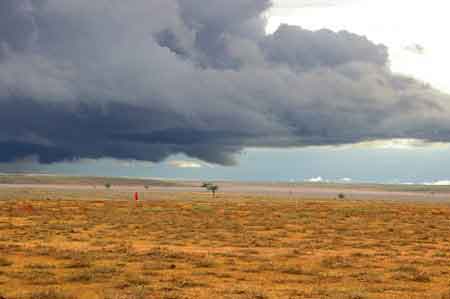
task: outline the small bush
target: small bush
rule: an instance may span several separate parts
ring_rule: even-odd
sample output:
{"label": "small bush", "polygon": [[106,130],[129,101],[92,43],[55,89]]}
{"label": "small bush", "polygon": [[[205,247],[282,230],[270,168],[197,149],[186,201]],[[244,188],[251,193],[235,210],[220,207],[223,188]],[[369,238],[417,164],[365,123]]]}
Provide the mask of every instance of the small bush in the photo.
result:
{"label": "small bush", "polygon": [[36,264],[30,264],[25,266],[25,268],[40,270],[51,269],[51,268],[55,268],[55,266],[54,265],[46,264],[40,264],[34,263]]}
{"label": "small bush", "polygon": [[353,292],[347,295],[346,298],[351,299],[364,299],[368,298],[367,295],[359,291],[355,291],[357,292]]}
{"label": "small bush", "polygon": [[341,256],[333,256],[325,258],[321,261],[321,266],[326,268],[331,269],[347,268],[351,267],[351,265],[350,261],[345,258]]}
{"label": "small bush", "polygon": [[289,274],[294,275],[304,275],[305,273],[305,272],[301,267],[291,266],[285,266],[287,267],[282,267],[280,270],[281,273]]}
{"label": "small bush", "polygon": [[193,262],[194,267],[199,268],[212,268],[216,266],[216,264],[212,259],[206,258],[205,259],[201,259]]}
{"label": "small bush", "polygon": [[68,282],[73,282],[88,283],[94,281],[95,276],[94,273],[87,271],[81,271],[83,272],[74,273],[67,277],[66,278],[65,280]]}
{"label": "small bush", "polygon": [[412,280],[416,282],[426,283],[431,282],[431,278],[425,273],[415,273],[417,274],[413,275]]}
{"label": "small bush", "polygon": [[145,277],[138,275],[133,274],[129,274],[126,278],[126,282],[130,284],[130,285],[137,286],[141,286],[146,285],[149,283],[147,279]]}
{"label": "small bush", "polygon": [[91,264],[89,261],[81,259],[82,260],[76,260],[72,261],[64,267],[69,269],[84,268],[88,268],[92,265]]}
{"label": "small bush", "polygon": [[95,273],[100,275],[104,275],[109,276],[114,274],[118,272],[118,270],[116,268],[112,267],[100,266],[102,267],[97,267],[92,270]]}
{"label": "small bush", "polygon": [[32,293],[29,295],[29,299],[71,299],[75,298],[73,296],[62,293],[54,289],[48,289],[50,290],[39,291]]}
{"label": "small bush", "polygon": [[440,299],[450,299],[450,290],[447,291],[442,294]]}
{"label": "small bush", "polygon": [[10,261],[4,258],[0,257],[0,267],[4,267],[11,266],[13,263]]}

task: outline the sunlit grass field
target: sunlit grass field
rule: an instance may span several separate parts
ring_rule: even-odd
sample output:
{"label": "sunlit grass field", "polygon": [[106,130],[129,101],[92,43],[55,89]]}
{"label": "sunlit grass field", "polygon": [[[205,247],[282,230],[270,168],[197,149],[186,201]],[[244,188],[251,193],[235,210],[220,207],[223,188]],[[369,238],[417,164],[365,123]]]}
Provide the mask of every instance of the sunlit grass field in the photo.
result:
{"label": "sunlit grass field", "polygon": [[377,298],[417,298],[450,299],[450,205],[443,203],[428,203],[334,200],[311,200],[299,198],[272,198],[253,195],[221,194],[214,200],[208,193],[142,193],[140,203],[133,202],[131,194],[112,190],[86,190],[82,191],[30,189],[6,189],[0,192],[0,298],[48,299],[81,298],[119,299],[158,298],[232,298],[253,299],[276,298],[337,298],[354,299]]}

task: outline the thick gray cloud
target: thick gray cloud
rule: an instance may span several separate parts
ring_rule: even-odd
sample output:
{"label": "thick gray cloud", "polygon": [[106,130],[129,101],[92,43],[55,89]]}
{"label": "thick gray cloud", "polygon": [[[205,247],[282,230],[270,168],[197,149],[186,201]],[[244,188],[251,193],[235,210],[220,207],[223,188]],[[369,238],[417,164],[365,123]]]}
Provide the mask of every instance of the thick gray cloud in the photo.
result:
{"label": "thick gray cloud", "polygon": [[313,68],[322,66],[331,67],[351,62],[357,61],[375,64],[385,66],[388,61],[388,52],[386,47],[382,45],[375,45],[364,37],[360,36],[344,31],[337,33],[327,30],[313,31],[304,30],[296,26],[282,25],[275,33],[267,37],[263,42],[263,47],[269,60],[293,67],[297,66],[301,71],[305,68]]}
{"label": "thick gray cloud", "polygon": [[7,45],[14,50],[18,51],[23,50],[30,46],[33,40],[34,28],[34,20],[31,12],[32,6],[29,1],[8,1],[0,1],[0,21],[1,19],[0,35],[2,44],[2,48]]}
{"label": "thick gray cloud", "polygon": [[178,152],[214,163],[233,164],[233,155],[248,146],[282,147],[352,143],[373,139],[416,138],[432,141],[450,141],[450,122],[449,97],[418,81],[390,73],[386,47],[374,44],[363,37],[346,32],[310,31],[297,27],[283,26],[272,35],[264,35],[265,21],[263,14],[270,5],[269,0],[202,1],[196,0],[2,0],[0,9],[0,162],[10,162],[30,156],[37,157],[43,163],[82,158],[98,158],[105,157],[159,161]]}

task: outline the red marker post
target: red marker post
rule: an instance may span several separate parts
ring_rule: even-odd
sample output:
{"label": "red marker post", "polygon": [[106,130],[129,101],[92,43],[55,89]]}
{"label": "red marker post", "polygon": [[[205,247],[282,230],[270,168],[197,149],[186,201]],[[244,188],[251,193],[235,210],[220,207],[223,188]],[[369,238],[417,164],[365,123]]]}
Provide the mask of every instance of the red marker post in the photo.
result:
{"label": "red marker post", "polygon": [[134,199],[136,202],[139,201],[139,196],[138,192],[135,192],[134,195]]}

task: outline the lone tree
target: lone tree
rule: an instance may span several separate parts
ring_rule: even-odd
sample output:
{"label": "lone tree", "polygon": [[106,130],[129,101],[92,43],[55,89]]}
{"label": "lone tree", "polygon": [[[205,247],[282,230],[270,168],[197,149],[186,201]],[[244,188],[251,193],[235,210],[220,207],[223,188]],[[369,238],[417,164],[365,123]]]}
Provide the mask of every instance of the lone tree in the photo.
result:
{"label": "lone tree", "polygon": [[219,186],[211,183],[203,183],[202,186],[204,188],[212,193],[213,197],[214,199],[216,195],[217,190],[218,192]]}

